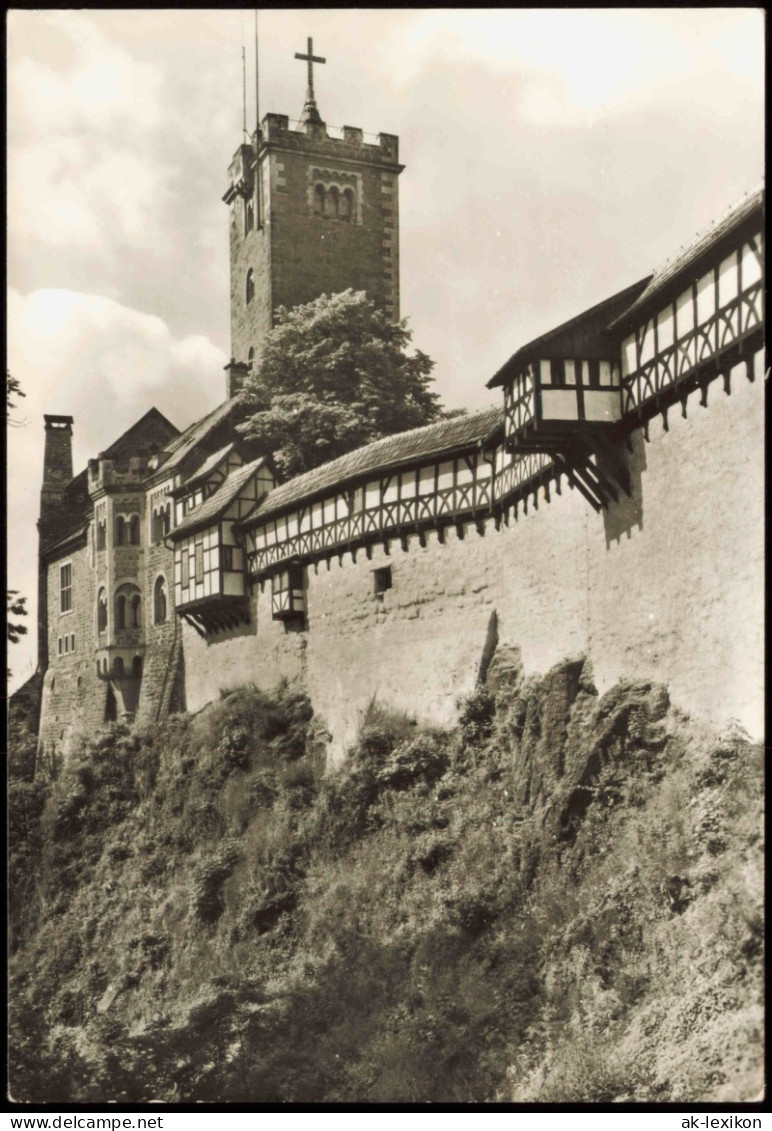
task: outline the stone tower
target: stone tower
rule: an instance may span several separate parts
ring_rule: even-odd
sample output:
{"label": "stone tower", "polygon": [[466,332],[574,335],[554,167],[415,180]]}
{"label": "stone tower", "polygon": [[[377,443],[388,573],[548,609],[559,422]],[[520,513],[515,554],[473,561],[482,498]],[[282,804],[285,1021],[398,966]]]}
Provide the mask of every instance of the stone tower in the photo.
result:
{"label": "stone tower", "polygon": [[398,162],[398,137],[381,132],[369,142],[360,128],[327,129],[315,102],[312,72],[313,62],[324,62],[313,56],[309,40],[308,61],[309,83],[301,120],[292,124],[286,115],[267,114],[249,143],[239,146],[229,168],[229,187],[223,198],[230,207],[231,363],[227,368],[227,396],[236,394],[251,362],[259,362],[265,333],[271,328],[276,307],[290,307],[350,288],[364,291],[393,321],[399,319],[399,233],[398,178],[403,167]]}

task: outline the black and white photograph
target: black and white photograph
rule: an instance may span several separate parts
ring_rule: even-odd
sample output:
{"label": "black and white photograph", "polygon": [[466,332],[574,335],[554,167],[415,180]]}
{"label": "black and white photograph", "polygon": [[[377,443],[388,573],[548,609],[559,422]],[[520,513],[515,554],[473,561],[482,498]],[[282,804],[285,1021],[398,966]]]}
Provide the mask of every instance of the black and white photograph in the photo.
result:
{"label": "black and white photograph", "polygon": [[22,1111],[136,1105],[158,1112],[332,1107],[624,1109],[696,1104],[749,1114],[765,1099],[764,1054],[764,85],[766,14],[760,7],[664,8],[10,9],[7,18],[7,233],[8,1105]]}

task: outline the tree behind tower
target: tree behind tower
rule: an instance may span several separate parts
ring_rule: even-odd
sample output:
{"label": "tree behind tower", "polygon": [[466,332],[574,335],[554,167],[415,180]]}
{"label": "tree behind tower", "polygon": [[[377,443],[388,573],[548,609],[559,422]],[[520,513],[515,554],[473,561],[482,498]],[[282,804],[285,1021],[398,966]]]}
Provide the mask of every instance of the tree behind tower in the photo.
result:
{"label": "tree behind tower", "polygon": [[276,325],[267,336],[259,370],[249,376],[244,388],[252,415],[240,428],[245,436],[273,454],[278,467],[287,476],[297,475],[382,437],[432,423],[444,415],[437,395],[431,390],[433,361],[421,351],[408,352],[412,337],[405,320],[394,324],[364,294],[350,289],[330,297],[326,295],[291,310],[278,308]]}

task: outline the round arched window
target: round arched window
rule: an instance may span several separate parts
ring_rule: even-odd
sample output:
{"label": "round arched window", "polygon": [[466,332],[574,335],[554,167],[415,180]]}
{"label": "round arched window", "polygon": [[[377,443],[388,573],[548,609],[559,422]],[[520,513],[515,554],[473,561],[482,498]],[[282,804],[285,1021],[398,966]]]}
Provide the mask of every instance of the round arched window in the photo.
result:
{"label": "round arched window", "polygon": [[97,614],[97,627],[99,632],[103,632],[107,630],[108,620],[107,597],[105,588],[101,588],[98,595]]}
{"label": "round arched window", "polygon": [[156,580],[154,586],[154,623],[159,624],[164,623],[167,618],[167,606],[168,608],[166,579],[163,575],[159,575]]}
{"label": "round arched window", "polygon": [[252,268],[248,269],[246,277],[246,302],[249,303],[253,300],[255,291],[254,278],[254,272]]}

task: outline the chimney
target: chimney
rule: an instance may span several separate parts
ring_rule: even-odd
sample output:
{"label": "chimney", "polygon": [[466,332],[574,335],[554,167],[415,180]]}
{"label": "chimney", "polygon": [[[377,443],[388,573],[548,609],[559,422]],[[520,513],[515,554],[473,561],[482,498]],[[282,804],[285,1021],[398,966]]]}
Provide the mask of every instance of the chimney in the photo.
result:
{"label": "chimney", "polygon": [[59,490],[73,478],[72,463],[72,433],[73,417],[67,416],[45,415],[45,444],[43,490]]}
{"label": "chimney", "polygon": [[236,362],[232,357],[230,363],[224,367],[227,375],[226,380],[226,394],[229,399],[235,396],[242,390],[245,381],[250,371],[251,367],[248,363]]}
{"label": "chimney", "polygon": [[38,671],[45,671],[48,665],[47,569],[42,556],[47,546],[54,543],[67,532],[70,519],[65,502],[66,487],[73,478],[72,463],[72,432],[73,418],[69,416],[45,415],[45,442],[43,480],[40,499],[40,513],[38,522],[39,544],[38,613]]}

